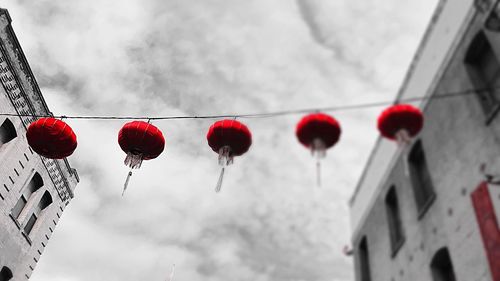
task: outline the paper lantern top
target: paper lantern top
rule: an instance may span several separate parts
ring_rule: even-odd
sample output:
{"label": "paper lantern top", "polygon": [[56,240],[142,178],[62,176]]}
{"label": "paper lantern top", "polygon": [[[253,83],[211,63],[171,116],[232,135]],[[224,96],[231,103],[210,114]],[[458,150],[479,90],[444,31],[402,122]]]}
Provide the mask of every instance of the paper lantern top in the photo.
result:
{"label": "paper lantern top", "polygon": [[207,133],[207,140],[209,145],[213,151],[219,153],[220,149],[225,146],[230,147],[232,156],[239,156],[243,154],[248,151],[252,143],[252,136],[250,131],[247,126],[240,122],[236,120],[225,119],[218,121],[211,125]]}
{"label": "paper lantern top", "polygon": [[77,138],[71,127],[66,123],[58,119],[48,117],[46,118],[41,118],[29,125],[26,135],[28,143],[35,152],[47,158],[54,159],[62,159],[71,155],[77,147]]}
{"label": "paper lantern top", "polygon": [[126,123],[119,132],[118,138],[118,142],[122,150],[126,153],[131,153],[137,155],[142,155],[142,160],[148,160],[156,158],[163,152],[165,145],[165,139],[161,131],[155,126],[149,123],[142,121],[131,121],[133,122]]}
{"label": "paper lantern top", "polygon": [[296,135],[300,143],[309,148],[312,146],[315,139],[319,139],[324,144],[325,148],[329,148],[336,144],[340,138],[341,132],[341,128],[339,123],[336,119],[329,115],[322,113],[314,113],[306,116],[301,119],[298,124],[296,128]]}
{"label": "paper lantern top", "polygon": [[385,109],[378,118],[378,129],[383,137],[387,138],[391,140],[396,140],[396,134],[402,130],[406,130],[409,137],[413,137],[418,134],[421,130],[423,126],[424,118],[422,112],[417,108],[411,105],[407,104],[399,104],[392,106]]}

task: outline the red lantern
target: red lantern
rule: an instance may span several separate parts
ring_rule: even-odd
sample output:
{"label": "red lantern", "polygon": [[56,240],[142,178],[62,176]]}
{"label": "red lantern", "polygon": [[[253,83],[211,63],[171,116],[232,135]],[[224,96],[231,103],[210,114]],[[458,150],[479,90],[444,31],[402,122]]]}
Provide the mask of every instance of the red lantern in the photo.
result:
{"label": "red lantern", "polygon": [[298,124],[296,130],[296,135],[300,143],[311,150],[312,155],[317,158],[317,182],[320,186],[320,159],[326,157],[326,150],[337,143],[341,134],[341,127],[337,120],[331,116],[323,113],[313,113],[302,118]]}
{"label": "red lantern", "polygon": [[161,131],[153,125],[149,123],[141,121],[134,121],[125,124],[119,132],[118,138],[118,142],[121,148],[127,155],[125,159],[124,164],[130,167],[130,170],[125,183],[122,196],[128,185],[129,180],[132,174],[132,169],[139,169],[143,160],[150,160],[156,158],[163,152],[165,145],[165,140]]}
{"label": "red lantern", "polygon": [[421,130],[423,126],[423,120],[424,120],[422,112],[417,108],[408,104],[398,104],[385,109],[378,118],[378,128],[382,136],[388,139],[397,141],[396,142],[401,146],[407,145],[415,135],[417,135]]}
{"label": "red lantern", "polygon": [[71,155],[75,150],[77,146],[77,139],[75,134],[69,125],[62,121],[54,118],[48,117],[50,118],[42,118],[30,124],[26,134],[28,143],[35,152],[47,158],[54,159],[62,159]]}
{"label": "red lantern", "polygon": [[213,151],[219,154],[218,162],[222,167],[218,182],[216,186],[216,192],[220,191],[222,183],[225,167],[232,164],[234,156],[239,156],[247,152],[252,142],[251,133],[247,126],[236,120],[229,120],[216,121],[209,129],[207,135],[207,140],[209,145]]}

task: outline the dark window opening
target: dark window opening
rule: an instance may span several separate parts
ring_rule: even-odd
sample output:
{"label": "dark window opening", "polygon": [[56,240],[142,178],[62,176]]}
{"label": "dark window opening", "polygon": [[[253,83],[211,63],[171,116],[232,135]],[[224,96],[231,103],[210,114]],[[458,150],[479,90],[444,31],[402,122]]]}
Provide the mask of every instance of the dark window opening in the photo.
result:
{"label": "dark window opening", "polygon": [[432,182],[423,148],[421,141],[420,140],[415,143],[410,152],[408,158],[411,182],[418,211],[420,217],[424,214],[433,201],[435,197],[434,187]]}
{"label": "dark window opening", "polygon": [[500,104],[500,64],[484,32],[480,31],[472,41],[466,54],[465,61],[468,73],[474,86],[477,90],[477,96],[484,112],[487,116],[487,120],[491,119],[498,109]]}
{"label": "dark window opening", "polygon": [[431,264],[430,263],[433,279],[433,281],[456,281],[452,263],[449,253],[448,248],[442,248],[438,250],[432,259]]}
{"label": "dark window opening", "polygon": [[29,235],[31,232],[35,224],[40,216],[42,216],[42,212],[53,202],[52,197],[48,191],[45,191],[34,211],[27,224],[25,225],[24,230],[25,234]]}
{"label": "dark window opening", "polygon": [[392,186],[386,196],[385,201],[390,237],[391,244],[392,256],[396,256],[395,255],[401,246],[404,242],[404,235],[398,200],[395,188],[395,186]]}
{"label": "dark window opening", "polygon": [[6,119],[2,124],[0,127],[0,147],[2,147],[2,145],[6,144],[18,136],[17,135],[14,125],[9,119]]}
{"label": "dark window opening", "polygon": [[359,258],[359,264],[361,281],[371,281],[370,267],[369,260],[369,255],[367,241],[366,237],[363,237],[360,242],[358,250]]}
{"label": "dark window opening", "polygon": [[[31,195],[32,193],[36,192],[39,188],[43,186],[44,184],[43,180],[41,176],[38,172],[36,172],[28,184],[26,190],[25,189],[25,194],[28,193]],[[28,195],[27,197],[29,197]]]}
{"label": "dark window opening", "polygon": [[32,214],[32,215],[26,224],[24,228],[24,232],[29,235],[38,218],[37,217],[35,214]]}
{"label": "dark window opening", "polygon": [[476,8],[480,13],[484,13],[488,12],[491,7],[494,3],[493,4],[494,0],[474,0],[474,5]]}
{"label": "dark window opening", "polygon": [[21,196],[12,210],[11,213],[14,218],[18,219],[22,212],[26,206],[33,193],[37,191],[38,189],[44,185],[43,180],[38,172],[36,172],[30,181],[24,189],[22,194]]}
{"label": "dark window opening", "polygon": [[4,266],[1,270],[0,273],[0,281],[7,281],[12,279],[13,277],[12,271],[9,268]]}
{"label": "dark window opening", "polygon": [[26,205],[27,201],[23,194],[21,196],[16,204],[12,210],[12,216],[16,219],[18,219],[22,211]]}
{"label": "dark window opening", "polygon": [[38,207],[39,211],[43,211],[46,208],[53,202],[52,197],[48,191],[47,192],[46,190],[41,199]]}

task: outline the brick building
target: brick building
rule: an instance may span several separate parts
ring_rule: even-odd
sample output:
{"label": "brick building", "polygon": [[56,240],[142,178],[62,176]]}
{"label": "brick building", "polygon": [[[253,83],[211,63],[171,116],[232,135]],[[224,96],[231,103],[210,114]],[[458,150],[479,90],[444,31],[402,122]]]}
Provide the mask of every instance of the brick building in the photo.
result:
{"label": "brick building", "polygon": [[[441,0],[415,56],[398,95],[400,99],[425,96],[429,98],[417,103],[424,113],[425,125],[419,136],[406,148],[398,149],[395,143],[381,139],[378,140],[350,203],[354,262],[357,281],[428,281],[500,281],[500,231],[498,227],[500,215],[500,94],[500,8],[497,0],[482,1],[464,0]],[[454,97],[438,98],[445,93],[457,93]]]}
{"label": "brick building", "polygon": [[12,113],[20,115],[28,115],[24,117],[12,116],[0,116],[0,281],[11,280],[24,280],[29,279],[54,230],[63,211],[73,197],[73,191],[78,181],[76,170],[71,168],[67,160],[52,160],[41,157],[32,151],[28,146],[25,135],[27,126],[35,119],[29,115],[46,115],[50,113],[17,39],[12,29],[10,16],[6,10],[0,9],[0,96],[0,113]]}

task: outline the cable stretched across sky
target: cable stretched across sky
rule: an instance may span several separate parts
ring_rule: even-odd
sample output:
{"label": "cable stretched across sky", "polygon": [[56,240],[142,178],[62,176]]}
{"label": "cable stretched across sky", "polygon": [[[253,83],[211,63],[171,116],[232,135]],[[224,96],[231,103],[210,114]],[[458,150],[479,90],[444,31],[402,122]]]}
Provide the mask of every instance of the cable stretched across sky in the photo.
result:
{"label": "cable stretched across sky", "polygon": [[0,113],[0,116],[38,117],[51,117],[63,119],[78,119],[101,120],[170,120],[193,119],[210,119],[233,118],[267,118],[316,112],[333,112],[379,107],[399,103],[408,103],[426,100],[443,99],[476,94],[482,92],[495,90],[499,88],[471,89],[454,92],[440,93],[428,96],[414,97],[403,99],[396,99],[396,101],[386,101],[362,103],[355,104],[326,107],[295,109],[279,111],[258,113],[240,114],[199,115],[162,116],[78,116],[71,116],[61,115],[57,116],[45,115],[23,114],[13,113]]}

